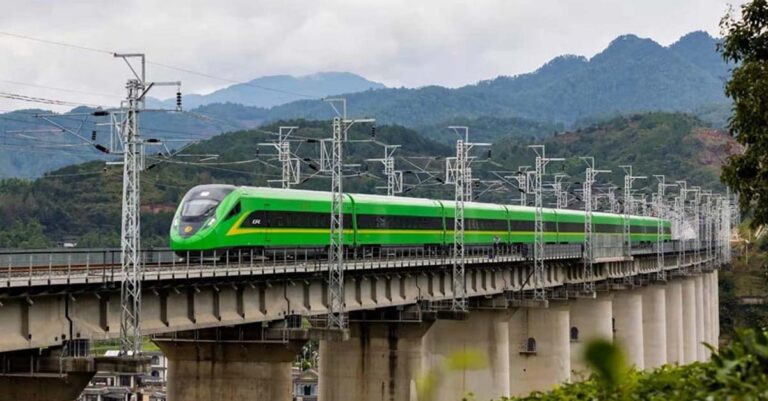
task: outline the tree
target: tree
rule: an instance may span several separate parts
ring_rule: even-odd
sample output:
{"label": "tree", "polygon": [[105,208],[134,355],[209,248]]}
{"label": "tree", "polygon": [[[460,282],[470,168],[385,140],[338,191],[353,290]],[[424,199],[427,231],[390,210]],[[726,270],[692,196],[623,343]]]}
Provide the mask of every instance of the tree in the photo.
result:
{"label": "tree", "polygon": [[729,131],[745,149],[743,153],[731,155],[723,167],[722,180],[739,194],[742,209],[754,211],[753,225],[758,226],[768,223],[768,0],[755,0],[741,6],[740,18],[735,16],[733,10],[729,11],[721,21],[720,25],[724,35],[723,42],[717,47],[724,59],[735,64],[730,80],[726,83],[725,92],[733,101],[732,112],[728,125]]}

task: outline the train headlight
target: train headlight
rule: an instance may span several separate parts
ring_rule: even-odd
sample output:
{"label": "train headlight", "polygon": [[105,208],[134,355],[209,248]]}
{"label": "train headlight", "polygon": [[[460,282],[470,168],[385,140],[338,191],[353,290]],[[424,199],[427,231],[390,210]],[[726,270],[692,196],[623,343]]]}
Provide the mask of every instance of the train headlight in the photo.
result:
{"label": "train headlight", "polygon": [[172,227],[174,229],[178,228],[179,224],[179,218],[176,218],[173,220]]}
{"label": "train headlight", "polygon": [[213,218],[209,219],[209,220],[207,224],[208,227],[210,227],[214,225],[216,221],[216,218]]}

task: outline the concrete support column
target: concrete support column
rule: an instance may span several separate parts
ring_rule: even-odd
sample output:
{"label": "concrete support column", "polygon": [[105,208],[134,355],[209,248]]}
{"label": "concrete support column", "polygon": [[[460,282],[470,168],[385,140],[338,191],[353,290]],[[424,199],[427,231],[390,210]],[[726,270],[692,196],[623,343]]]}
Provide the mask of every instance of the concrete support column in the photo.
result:
{"label": "concrete support column", "polygon": [[[546,391],[558,384],[569,381],[571,372],[570,341],[569,337],[570,323],[570,315],[566,304],[550,303],[549,308],[521,308],[514,311],[509,321],[509,338],[510,386],[512,395],[525,395],[533,391]],[[534,345],[533,349],[528,345]]]}
{"label": "concrete support column", "polygon": [[628,362],[640,369],[644,369],[644,351],[642,298],[639,292],[633,290],[615,291],[613,301],[614,339],[624,350],[628,358]]}
{"label": "concrete support column", "polygon": [[[703,288],[702,293],[702,301],[703,306],[702,311],[704,332],[702,341],[708,344],[712,344],[712,337],[713,339],[712,330],[713,330],[711,321],[712,315],[712,309],[711,305],[713,300],[711,298],[711,286],[710,273],[704,273],[702,276],[702,284]],[[709,360],[711,352],[704,346],[704,360]]]}
{"label": "concrete support column", "polygon": [[168,360],[167,383],[167,400],[172,401],[237,401],[241,400],[264,401],[290,401],[292,397],[292,385],[291,366],[302,343],[273,344],[207,342],[183,342],[170,340],[157,342],[159,346]]}
{"label": "concrete support column", "polygon": [[644,365],[644,369],[652,369],[664,365],[667,361],[667,339],[666,316],[666,291],[665,286],[659,285],[652,285],[641,290],[642,302],[642,321]]}
{"label": "concrete support column", "polygon": [[432,324],[428,323],[352,323],[350,327],[350,339],[346,341],[320,340],[319,399],[327,401],[415,400],[415,381],[424,371],[424,360],[425,348],[422,340]]}
{"label": "concrete support column", "polygon": [[[510,394],[510,376],[509,311],[502,310],[498,311],[471,311],[467,320],[460,321],[440,320],[434,323],[424,338],[426,365],[433,371],[444,371],[445,375],[440,383],[435,399],[442,400],[457,399],[468,393],[473,393],[478,400],[497,399]],[[479,353],[485,361],[484,368],[454,371],[446,370],[446,360],[461,352]],[[398,400],[408,400],[408,398],[394,398]]]}
{"label": "concrete support column", "polygon": [[665,300],[666,312],[667,361],[667,363],[673,363],[682,364],[685,359],[684,355],[683,306],[682,283],[678,281],[669,281],[666,286]]}
{"label": "concrete support column", "polygon": [[689,277],[684,279],[682,283],[683,325],[683,339],[682,343],[684,352],[684,358],[683,363],[688,364],[697,361],[697,339],[696,314],[696,292],[694,279]]}
{"label": "concrete support column", "polygon": [[612,300],[610,295],[602,295],[594,299],[579,298],[570,303],[570,332],[571,380],[575,381],[587,378],[590,373],[584,361],[584,346],[591,340],[598,339],[613,340],[612,314]]}
{"label": "concrete support column", "polygon": [[711,289],[714,300],[713,307],[713,344],[715,347],[719,347],[720,329],[720,324],[719,283],[719,273],[717,269],[712,272],[712,285]]}
{"label": "concrete support column", "polygon": [[704,315],[704,294],[703,277],[700,275],[694,277],[695,291],[696,332],[696,353],[698,361],[705,361],[705,352],[706,348],[703,344],[706,340],[705,334]]}

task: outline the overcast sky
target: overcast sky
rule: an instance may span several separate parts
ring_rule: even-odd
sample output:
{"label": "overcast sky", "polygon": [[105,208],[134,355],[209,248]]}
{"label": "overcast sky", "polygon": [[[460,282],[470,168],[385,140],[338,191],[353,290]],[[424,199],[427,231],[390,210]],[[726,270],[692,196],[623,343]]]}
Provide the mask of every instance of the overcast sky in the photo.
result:
{"label": "overcast sky", "polygon": [[[2,0],[0,31],[114,51],[146,53],[149,60],[239,81],[272,74],[308,74],[321,71],[350,71],[390,86],[416,87],[432,84],[455,87],[498,76],[529,72],[559,54],[572,53],[590,57],[605,48],[618,34],[633,33],[668,46],[688,31],[703,30],[719,37],[718,22],[730,3],[722,0],[471,0],[266,0],[124,0],[120,1],[86,0]],[[129,73],[125,65],[105,54],[52,46],[0,35],[0,91],[87,103],[114,105],[123,94],[123,84]],[[149,80],[183,80],[184,92],[207,93],[228,83],[149,65]],[[92,95],[12,84],[6,81],[18,82],[97,93]],[[0,110],[31,107],[30,103],[0,99]],[[155,93],[155,97],[170,97],[169,93]]]}

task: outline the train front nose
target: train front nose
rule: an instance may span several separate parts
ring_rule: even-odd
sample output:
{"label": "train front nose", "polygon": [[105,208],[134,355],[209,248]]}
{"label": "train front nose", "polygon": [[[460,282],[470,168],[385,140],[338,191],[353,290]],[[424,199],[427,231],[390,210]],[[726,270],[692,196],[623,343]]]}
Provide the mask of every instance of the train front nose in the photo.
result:
{"label": "train front nose", "polygon": [[203,228],[207,226],[212,226],[215,221],[215,211],[220,202],[218,200],[207,198],[199,198],[185,201],[182,206],[179,215],[174,222],[174,229],[181,238],[184,239],[191,237],[197,233]]}

